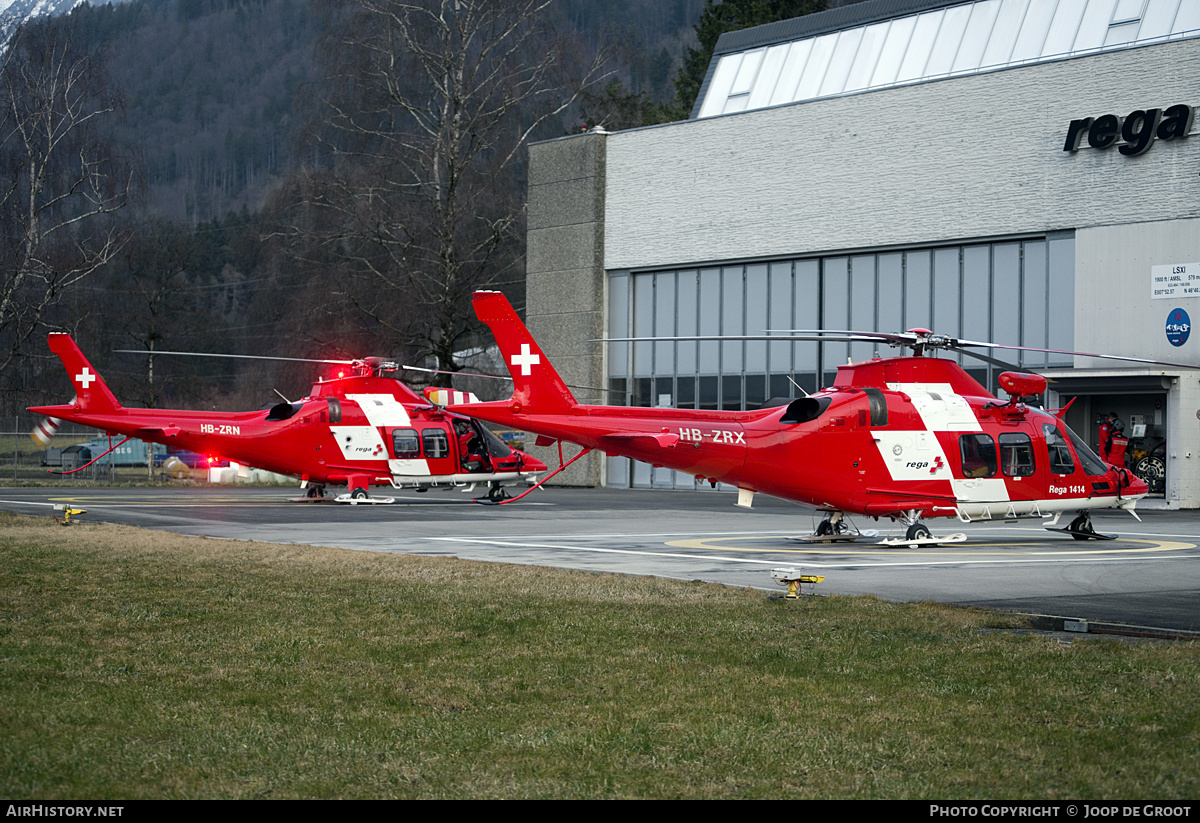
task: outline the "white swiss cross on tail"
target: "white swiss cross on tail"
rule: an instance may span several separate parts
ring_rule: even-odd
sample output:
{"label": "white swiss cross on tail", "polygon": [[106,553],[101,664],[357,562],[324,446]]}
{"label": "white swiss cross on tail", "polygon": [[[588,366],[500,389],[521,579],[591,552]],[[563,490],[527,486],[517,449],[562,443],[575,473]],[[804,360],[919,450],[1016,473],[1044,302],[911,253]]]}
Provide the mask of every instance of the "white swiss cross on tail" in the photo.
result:
{"label": "white swiss cross on tail", "polygon": [[540,356],[531,352],[529,343],[521,343],[521,353],[518,355],[513,355],[510,360],[512,366],[520,366],[522,376],[527,376],[531,375],[531,366],[540,364]]}
{"label": "white swiss cross on tail", "polygon": [[91,382],[97,379],[96,375],[90,373],[89,369],[85,366],[80,374],[75,376],[75,380],[81,385],[84,390],[88,389]]}

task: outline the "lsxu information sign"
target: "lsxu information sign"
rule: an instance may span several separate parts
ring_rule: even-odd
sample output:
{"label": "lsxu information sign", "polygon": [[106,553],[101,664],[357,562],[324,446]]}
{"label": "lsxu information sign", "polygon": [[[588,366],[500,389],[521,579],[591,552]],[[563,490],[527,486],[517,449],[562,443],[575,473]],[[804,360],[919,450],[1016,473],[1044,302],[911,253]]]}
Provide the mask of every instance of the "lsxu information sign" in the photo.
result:
{"label": "lsxu information sign", "polygon": [[1193,124],[1194,107],[1180,104],[1163,109],[1136,110],[1123,117],[1110,114],[1073,120],[1069,126],[1063,151],[1074,152],[1078,150],[1085,135],[1089,146],[1099,149],[1105,149],[1118,144],[1120,153],[1127,156],[1137,156],[1148,150],[1156,137],[1161,140],[1182,139],[1189,135]]}
{"label": "lsxu information sign", "polygon": [[1200,262],[1190,263],[1159,265],[1151,266],[1152,299],[1175,299],[1185,297],[1200,297]]}

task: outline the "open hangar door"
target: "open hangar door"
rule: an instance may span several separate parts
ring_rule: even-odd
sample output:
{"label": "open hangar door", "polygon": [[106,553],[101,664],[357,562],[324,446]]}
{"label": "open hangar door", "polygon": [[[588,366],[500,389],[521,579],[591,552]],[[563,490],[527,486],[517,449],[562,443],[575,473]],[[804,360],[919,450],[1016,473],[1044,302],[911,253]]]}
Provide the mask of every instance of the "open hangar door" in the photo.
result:
{"label": "open hangar door", "polygon": [[1172,375],[1115,373],[1095,374],[1068,374],[1045,372],[1051,381],[1047,394],[1047,409],[1056,409],[1072,403],[1065,416],[1066,423],[1085,440],[1097,453],[1101,453],[1099,441],[1100,427],[1110,412],[1115,412],[1124,425],[1124,434],[1130,441],[1125,454],[1125,466],[1148,483],[1151,497],[1164,497],[1168,484],[1170,437],[1167,424],[1171,390],[1178,378]]}

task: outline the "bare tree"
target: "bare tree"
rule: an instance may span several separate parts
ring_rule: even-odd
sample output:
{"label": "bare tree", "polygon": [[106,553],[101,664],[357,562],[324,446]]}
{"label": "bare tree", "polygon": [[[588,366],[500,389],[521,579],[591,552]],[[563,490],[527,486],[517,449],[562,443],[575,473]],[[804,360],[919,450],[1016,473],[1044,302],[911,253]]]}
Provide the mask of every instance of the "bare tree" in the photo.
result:
{"label": "bare tree", "polygon": [[569,81],[567,68],[581,59],[547,24],[548,0],[347,0],[339,33],[324,49],[327,68],[324,127],[320,140],[329,162],[310,173],[300,189],[305,237],[311,255],[338,258],[342,294],[369,325],[414,356],[433,356],[442,369],[457,370],[454,354],[464,346],[471,329],[469,294],[476,288],[515,280],[519,274],[523,200],[520,171],[526,141],[540,128],[573,106],[581,90],[601,80],[599,56]]}
{"label": "bare tree", "polygon": [[120,291],[120,295],[111,302],[112,314],[105,324],[118,347],[133,343],[146,352],[143,372],[130,393],[130,399],[150,408],[161,405],[165,394],[187,388],[176,383],[192,377],[192,373],[171,368],[156,370],[156,350],[182,348],[179,341],[190,339],[197,329],[210,324],[212,320],[199,304],[197,285],[190,271],[200,254],[195,233],[182,223],[151,218],[141,224],[110,269],[110,291]]}
{"label": "bare tree", "polygon": [[126,202],[129,176],[114,172],[117,164],[106,143],[98,138],[97,121],[115,110],[115,101],[104,85],[98,58],[76,45],[70,17],[28,23],[10,40],[0,65],[0,202],[0,374],[5,374],[31,334],[45,322],[47,312],[65,291],[96,271],[119,250],[124,236],[109,217]]}

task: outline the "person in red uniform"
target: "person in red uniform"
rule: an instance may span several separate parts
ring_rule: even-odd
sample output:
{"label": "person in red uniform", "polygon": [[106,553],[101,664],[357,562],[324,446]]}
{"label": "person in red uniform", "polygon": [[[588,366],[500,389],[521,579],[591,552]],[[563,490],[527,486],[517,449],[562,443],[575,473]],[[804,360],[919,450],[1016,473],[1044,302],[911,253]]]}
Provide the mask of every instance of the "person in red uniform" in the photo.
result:
{"label": "person in red uniform", "polygon": [[1099,440],[1100,456],[1107,462],[1111,462],[1113,437],[1122,432],[1125,424],[1118,418],[1116,411],[1108,413],[1099,430]]}

